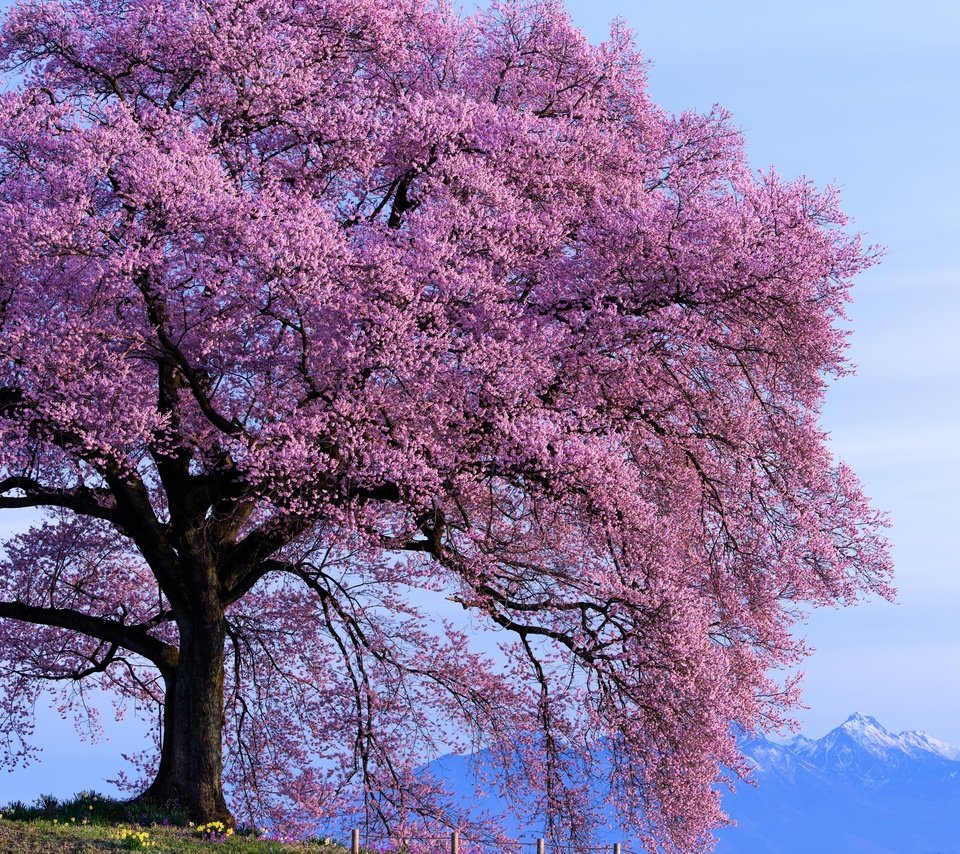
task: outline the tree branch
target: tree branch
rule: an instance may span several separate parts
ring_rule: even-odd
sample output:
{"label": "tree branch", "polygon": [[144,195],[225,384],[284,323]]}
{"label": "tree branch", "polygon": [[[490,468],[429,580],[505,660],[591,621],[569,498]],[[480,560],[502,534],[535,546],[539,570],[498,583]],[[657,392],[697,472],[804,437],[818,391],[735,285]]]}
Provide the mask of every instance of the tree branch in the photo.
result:
{"label": "tree branch", "polygon": [[120,525],[137,546],[171,603],[178,605],[185,604],[188,592],[184,587],[179,567],[178,555],[167,539],[164,526],[157,518],[147,490],[141,479],[110,468],[105,474],[108,484],[117,504],[117,513]]}
{"label": "tree branch", "polygon": [[[119,516],[115,507],[107,507],[98,499],[112,497],[110,490],[95,490],[81,485],[73,489],[52,489],[45,487],[31,478],[20,476],[13,476],[0,481],[0,509],[10,509],[49,506],[57,506],[72,510],[79,515],[84,515],[103,519],[119,525]],[[3,494],[13,490],[19,490],[26,494],[22,496],[8,496]]]}
{"label": "tree branch", "polygon": [[122,647],[152,662],[164,673],[173,673],[177,667],[179,654],[177,648],[148,634],[146,625],[126,625],[117,621],[91,615],[71,609],[39,607],[19,602],[0,602],[0,617],[31,623],[56,627],[78,632]]}
{"label": "tree branch", "polygon": [[192,366],[184,353],[171,338],[167,328],[167,314],[165,306],[159,297],[150,287],[146,273],[141,273],[136,278],[136,282],[145,302],[147,313],[163,352],[171,358],[186,381],[199,408],[208,421],[223,433],[232,437],[238,437],[246,434],[243,426],[235,419],[228,419],[216,410],[208,393],[210,378],[203,369]]}
{"label": "tree branch", "polygon": [[312,521],[300,518],[293,518],[284,520],[270,520],[251,532],[239,542],[225,558],[220,569],[222,601],[225,607],[243,596],[268,570],[266,560],[309,527]]}

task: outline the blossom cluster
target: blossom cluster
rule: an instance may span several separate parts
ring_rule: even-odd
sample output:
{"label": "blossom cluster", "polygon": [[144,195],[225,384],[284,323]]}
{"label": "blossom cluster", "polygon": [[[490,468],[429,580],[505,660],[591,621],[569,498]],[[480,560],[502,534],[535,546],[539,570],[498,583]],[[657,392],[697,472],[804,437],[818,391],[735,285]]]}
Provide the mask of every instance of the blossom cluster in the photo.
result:
{"label": "blossom cluster", "polygon": [[[783,723],[800,697],[791,676],[806,650],[794,625],[810,607],[891,594],[883,525],[850,469],[834,460],[818,420],[828,379],[848,371],[842,317],[853,279],[876,255],[846,228],[835,190],[750,170],[733,120],[721,110],[670,116],[649,100],[642,56],[622,23],[592,45],[555,0],[494,0],[468,17],[437,0],[19,0],[0,30],[0,67],[17,77],[0,104],[0,509],[45,508],[46,519],[7,538],[0,550],[0,745],[12,763],[32,756],[33,709],[47,679],[60,687],[60,710],[77,712],[91,738],[101,730],[83,691],[107,688],[164,722],[140,769],[154,796],[196,798],[180,805],[196,818],[223,817],[301,834],[335,815],[374,816],[387,836],[421,819],[499,839],[494,821],[471,825],[423,761],[444,752],[484,750],[494,769],[480,784],[550,817],[556,838],[581,851],[605,814],[596,791],[651,850],[705,851],[723,821],[717,780],[747,774],[730,723],[749,729]],[[202,834],[228,836],[228,826],[206,823]]]}

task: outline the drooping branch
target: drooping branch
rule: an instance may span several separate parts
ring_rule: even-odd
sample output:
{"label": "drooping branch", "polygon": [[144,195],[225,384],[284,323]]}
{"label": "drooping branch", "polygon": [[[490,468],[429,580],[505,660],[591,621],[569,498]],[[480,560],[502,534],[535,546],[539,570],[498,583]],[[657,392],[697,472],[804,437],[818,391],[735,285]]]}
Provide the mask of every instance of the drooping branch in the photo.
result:
{"label": "drooping branch", "polygon": [[125,660],[120,653],[120,646],[111,643],[105,653],[98,658],[97,654],[100,649],[88,656],[84,656],[90,665],[61,674],[50,673],[41,678],[47,681],[79,681],[99,673],[105,673],[113,663]]}
{"label": "drooping branch", "polygon": [[[166,526],[158,519],[147,489],[139,475],[131,471],[122,471],[115,465],[99,461],[97,468],[107,482],[107,488],[93,488],[81,484],[69,489],[45,486],[35,479],[22,475],[12,475],[0,481],[0,509],[63,507],[77,514],[110,522],[119,532],[133,540],[171,601],[180,601],[186,593],[179,578],[178,557],[168,540]],[[60,430],[52,436],[53,445],[74,452],[80,443],[78,438]],[[21,491],[23,495],[5,495],[13,491]],[[31,429],[39,427],[41,422],[33,422]],[[43,424],[42,428],[49,431],[49,425]]]}
{"label": "drooping branch", "polygon": [[19,602],[0,602],[0,617],[36,624],[52,626],[78,632],[122,647],[152,662],[164,673],[174,673],[178,663],[178,651],[176,647],[154,637],[148,633],[148,625],[139,624],[129,625],[113,620],[88,614],[68,608],[52,608],[35,606]]}
{"label": "drooping branch", "polygon": [[[54,489],[43,486],[32,478],[21,476],[13,476],[0,481],[0,509],[52,507],[60,507],[71,510],[77,514],[102,519],[118,525],[120,521],[116,507],[111,505],[112,493],[104,489],[94,489],[81,485],[71,489]],[[4,494],[18,490],[25,494],[18,496],[12,496]]]}
{"label": "drooping branch", "polygon": [[[418,519],[420,528],[426,539],[412,539],[400,548],[405,551],[426,553],[468,582],[475,592],[473,597],[454,595],[447,598],[468,611],[479,611],[503,629],[517,636],[530,657],[536,659],[528,640],[534,636],[551,641],[567,649],[584,668],[595,669],[615,660],[616,656],[605,655],[605,648],[622,642],[637,626],[614,618],[613,611],[618,607],[630,609],[623,599],[611,598],[605,601],[579,596],[564,600],[555,589],[550,597],[527,601],[503,591],[486,571],[479,575],[469,570],[463,557],[450,545],[443,542],[445,520],[441,512],[435,511]],[[571,623],[572,629],[564,630],[535,621],[537,616],[565,612],[580,613]],[[611,627],[618,630],[614,640],[603,640],[602,631]],[[545,567],[524,567],[542,577],[546,575]],[[591,626],[591,617],[600,619],[601,628]],[[518,614],[524,614],[526,619],[518,620]]]}

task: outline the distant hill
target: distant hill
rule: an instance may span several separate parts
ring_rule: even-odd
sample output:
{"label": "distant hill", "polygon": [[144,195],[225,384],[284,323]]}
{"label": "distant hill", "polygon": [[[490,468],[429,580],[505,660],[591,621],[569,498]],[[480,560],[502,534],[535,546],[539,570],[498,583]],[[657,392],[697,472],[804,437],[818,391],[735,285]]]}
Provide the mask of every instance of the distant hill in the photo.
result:
{"label": "distant hill", "polygon": [[[724,808],[738,825],[719,831],[717,854],[960,854],[960,750],[920,732],[890,733],[872,717],[856,713],[831,732],[816,741],[799,734],[786,742],[774,742],[762,737],[742,742],[742,750],[753,761],[755,786],[740,784],[736,792],[724,797]],[[492,814],[502,816],[510,834],[526,840],[537,835],[535,828],[519,826],[510,814],[510,805],[497,796],[471,800],[471,761],[483,764],[482,753],[474,757],[447,756],[430,764],[431,772],[446,781],[453,791]],[[614,831],[599,835],[597,842],[626,841]]]}

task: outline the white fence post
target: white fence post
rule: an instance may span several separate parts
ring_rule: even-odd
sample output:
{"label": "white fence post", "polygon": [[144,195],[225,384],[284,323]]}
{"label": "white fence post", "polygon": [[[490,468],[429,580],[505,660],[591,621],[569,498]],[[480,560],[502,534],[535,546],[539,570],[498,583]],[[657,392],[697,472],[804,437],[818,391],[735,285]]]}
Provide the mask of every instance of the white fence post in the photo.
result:
{"label": "white fence post", "polygon": [[545,854],[545,840],[542,838],[538,838],[536,844],[536,850],[537,854]]}
{"label": "white fence post", "polygon": [[451,844],[450,848],[451,854],[459,854],[459,830],[454,830],[451,834]]}
{"label": "white fence post", "polygon": [[360,831],[357,829],[353,829],[351,833],[351,854],[359,854],[360,844]]}
{"label": "white fence post", "polygon": [[619,843],[614,843],[613,846],[613,854],[621,854],[621,844]]}

